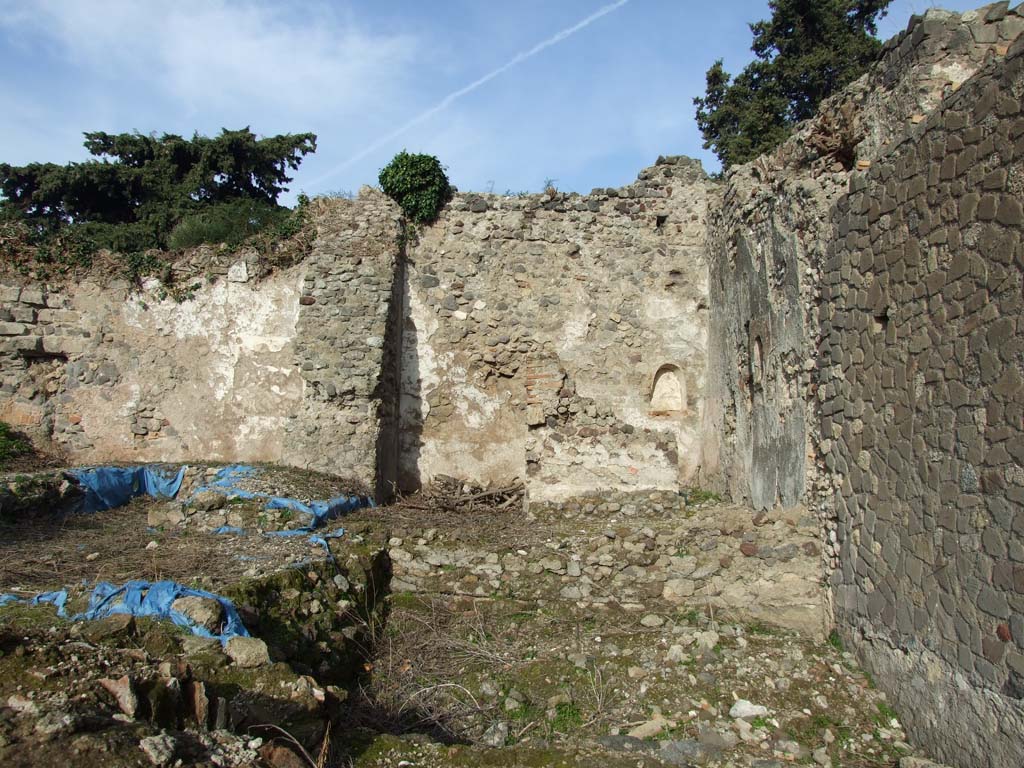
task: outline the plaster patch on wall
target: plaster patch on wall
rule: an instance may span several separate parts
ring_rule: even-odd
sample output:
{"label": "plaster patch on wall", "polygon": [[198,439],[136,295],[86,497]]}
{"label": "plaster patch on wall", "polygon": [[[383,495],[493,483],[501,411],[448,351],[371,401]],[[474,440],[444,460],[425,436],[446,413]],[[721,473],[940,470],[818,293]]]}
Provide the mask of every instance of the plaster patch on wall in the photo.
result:
{"label": "plaster patch on wall", "polygon": [[234,390],[236,369],[241,359],[252,354],[279,353],[294,339],[299,311],[298,297],[301,289],[302,276],[293,274],[290,280],[281,276],[258,286],[222,281],[198,290],[193,299],[179,303],[169,298],[158,300],[156,296],[161,284],[150,280],[146,281],[146,294],[131,297],[122,306],[121,314],[126,325],[148,335],[157,332],[164,335],[171,333],[179,341],[204,340],[208,356],[209,378],[213,399],[221,401]]}
{"label": "plaster patch on wall", "polygon": [[562,327],[562,336],[557,342],[557,348],[560,354],[565,354],[585,340],[589,332],[590,326],[596,315],[585,306],[581,306],[579,310],[568,317]]}
{"label": "plaster patch on wall", "polygon": [[456,388],[456,393],[459,397],[456,401],[456,410],[462,417],[467,427],[471,429],[482,429],[492,421],[495,413],[510,399],[510,395],[503,398],[489,395],[479,388],[467,384]]}

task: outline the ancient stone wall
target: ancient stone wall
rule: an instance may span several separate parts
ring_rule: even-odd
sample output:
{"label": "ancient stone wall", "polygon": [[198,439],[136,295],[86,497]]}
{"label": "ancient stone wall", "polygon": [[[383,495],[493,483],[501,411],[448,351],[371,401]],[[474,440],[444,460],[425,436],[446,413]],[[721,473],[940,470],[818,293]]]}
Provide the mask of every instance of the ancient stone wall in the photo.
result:
{"label": "ancient stone wall", "polygon": [[914,737],[940,758],[955,765],[990,766],[1024,765],[1024,334],[1024,244],[1024,112],[1024,37],[1006,55],[963,86],[862,174],[851,178],[850,194],[838,204],[834,225],[837,236],[824,272],[822,331],[822,430],[839,488],[836,497],[840,567],[832,574],[836,622],[894,701]]}
{"label": "ancient stone wall", "polygon": [[697,472],[707,310],[704,234],[710,184],[697,162],[672,157],[641,173],[636,183],[622,189],[600,189],[587,196],[556,193],[521,197],[459,195],[409,250],[402,402],[402,478],[408,488],[441,473],[496,484],[530,475],[530,497],[536,500],[568,496],[583,487],[617,489],[676,488]]}
{"label": "ancient stone wall", "polygon": [[395,402],[397,341],[388,321],[400,253],[401,224],[397,207],[377,192],[356,201],[324,201],[314,204],[318,235],[311,255],[296,266],[260,278],[261,266],[253,254],[242,254],[227,268],[178,278],[186,287],[176,300],[158,278],[147,278],[141,290],[122,281],[102,284],[91,280],[48,287],[7,285],[0,289],[1,346],[0,418],[63,447],[73,461],[234,460],[279,462],[352,476],[372,487],[379,486],[377,451],[389,455],[393,477],[396,448],[393,413],[382,403]]}
{"label": "ancient stone wall", "polygon": [[761,509],[803,501],[820,515],[825,575],[831,578],[834,621],[902,713],[915,739],[955,765],[992,766],[1022,763],[1021,624],[1023,601],[1019,459],[1013,452],[1020,426],[1021,359],[1015,337],[1021,302],[1020,207],[1021,86],[1018,36],[1024,28],[1024,10],[997,3],[963,15],[931,10],[886,46],[882,59],[864,78],[830,100],[777,151],[730,172],[709,223],[710,313],[703,466],[708,481]]}
{"label": "ancient stone wall", "polygon": [[[761,509],[804,501],[824,514],[833,483],[820,447],[817,413],[820,401],[814,370],[819,338],[820,275],[828,244],[834,239],[831,211],[846,192],[851,174],[868,167],[893,138],[922,120],[943,98],[954,91],[990,58],[1001,58],[1024,26],[1024,17],[1001,2],[961,15],[933,9],[910,20],[907,30],[885,44],[883,56],[864,77],[824,103],[816,117],[806,122],[777,150],[727,174],[722,205],[711,212],[708,241],[711,305],[703,467],[708,482]],[[830,565],[835,566],[835,547],[829,547]]]}

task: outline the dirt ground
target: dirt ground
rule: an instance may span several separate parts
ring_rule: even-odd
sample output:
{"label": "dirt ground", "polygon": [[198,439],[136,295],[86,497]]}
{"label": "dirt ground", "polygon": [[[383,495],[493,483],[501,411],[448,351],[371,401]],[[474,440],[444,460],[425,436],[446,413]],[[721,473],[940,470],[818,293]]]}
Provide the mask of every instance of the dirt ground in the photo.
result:
{"label": "dirt ground", "polygon": [[[774,768],[795,764],[889,768],[914,751],[884,696],[839,643],[726,610],[706,597],[713,586],[726,594],[744,580],[815,567],[816,549],[794,545],[812,523],[798,513],[765,517],[708,499],[679,513],[655,503],[598,515],[589,507],[537,519],[525,514],[516,490],[480,497],[480,489],[446,489],[347,514],[316,533],[346,532],[326,544],[340,561],[385,546],[392,585],[379,610],[359,620],[356,656],[333,653],[349,629],[329,624],[333,605],[352,605],[319,566],[329,553],[305,536],[282,538],[263,535],[262,501],[226,501],[222,508],[184,515],[179,502],[139,498],[122,508],[91,514],[40,514],[0,525],[0,592],[27,596],[65,586],[80,600],[96,581],[171,580],[216,592],[265,582],[274,588],[246,588],[267,601],[261,608],[274,658],[285,659],[253,678],[237,678],[234,665],[200,656],[187,636],[149,648],[150,629],[98,644],[82,634],[86,626],[59,621],[42,605],[26,620],[25,608],[0,609],[0,758],[7,754],[31,762],[37,722],[73,710],[75,725],[60,730],[54,748],[81,740],[83,726],[104,735],[109,765],[158,765],[136,744],[166,735],[183,765],[356,766],[739,766]],[[214,744],[208,722],[191,711],[168,727],[139,714],[127,722],[89,669],[98,664],[108,678],[120,673],[151,684],[195,686],[202,675],[209,690],[250,702],[254,690],[282,706],[279,693],[318,691],[316,664],[300,662],[330,656],[357,665],[355,681],[330,712],[314,701],[308,710],[330,725],[304,753],[285,737],[245,731]],[[296,470],[268,469],[252,489],[307,499],[328,498],[350,488],[341,480]],[[237,514],[255,525],[243,534],[212,534],[202,523],[204,514]],[[665,599],[674,568],[702,586],[689,599]],[[49,688],[65,673],[78,679],[74,702]],[[82,754],[105,754],[92,738],[81,741]]]}

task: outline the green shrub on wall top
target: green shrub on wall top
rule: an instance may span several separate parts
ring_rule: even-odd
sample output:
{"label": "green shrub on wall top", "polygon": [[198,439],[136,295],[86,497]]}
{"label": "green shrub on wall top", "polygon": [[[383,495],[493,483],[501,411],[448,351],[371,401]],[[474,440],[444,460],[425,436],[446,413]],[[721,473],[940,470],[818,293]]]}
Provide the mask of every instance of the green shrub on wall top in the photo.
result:
{"label": "green shrub on wall top", "polygon": [[174,134],[157,134],[86,132],[84,144],[95,159],[63,165],[39,162],[17,167],[0,161],[0,227],[20,227],[25,239],[53,261],[68,262],[69,252],[90,254],[103,247],[125,254],[167,248],[172,238],[178,248],[205,242],[234,242],[288,219],[289,211],[276,203],[304,156],[316,150],[316,137],[313,133],[291,134],[260,138],[247,127],[239,130],[224,129],[214,138],[195,134],[190,140]]}
{"label": "green shrub on wall top", "polygon": [[435,221],[444,205],[451,199],[453,191],[443,167],[435,156],[423,154],[410,154],[403,150],[379,173],[379,181],[384,192],[398,203],[407,217],[414,222],[427,224]]}
{"label": "green shrub on wall top", "polygon": [[198,212],[184,217],[171,231],[168,241],[169,247],[174,250],[186,249],[205,243],[224,243],[232,247],[238,246],[249,237],[283,221],[291,215],[290,210],[259,200],[241,198],[214,204]]}

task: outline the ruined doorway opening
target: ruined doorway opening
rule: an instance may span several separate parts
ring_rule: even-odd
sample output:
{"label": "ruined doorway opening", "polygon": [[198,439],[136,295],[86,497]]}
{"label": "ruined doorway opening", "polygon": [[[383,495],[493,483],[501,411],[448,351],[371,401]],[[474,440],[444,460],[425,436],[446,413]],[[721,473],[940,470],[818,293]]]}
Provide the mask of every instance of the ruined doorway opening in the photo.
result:
{"label": "ruined doorway opening", "polygon": [[685,384],[678,366],[667,364],[661,366],[655,374],[650,401],[650,409],[653,414],[665,414],[682,412],[685,408],[686,400]]}

